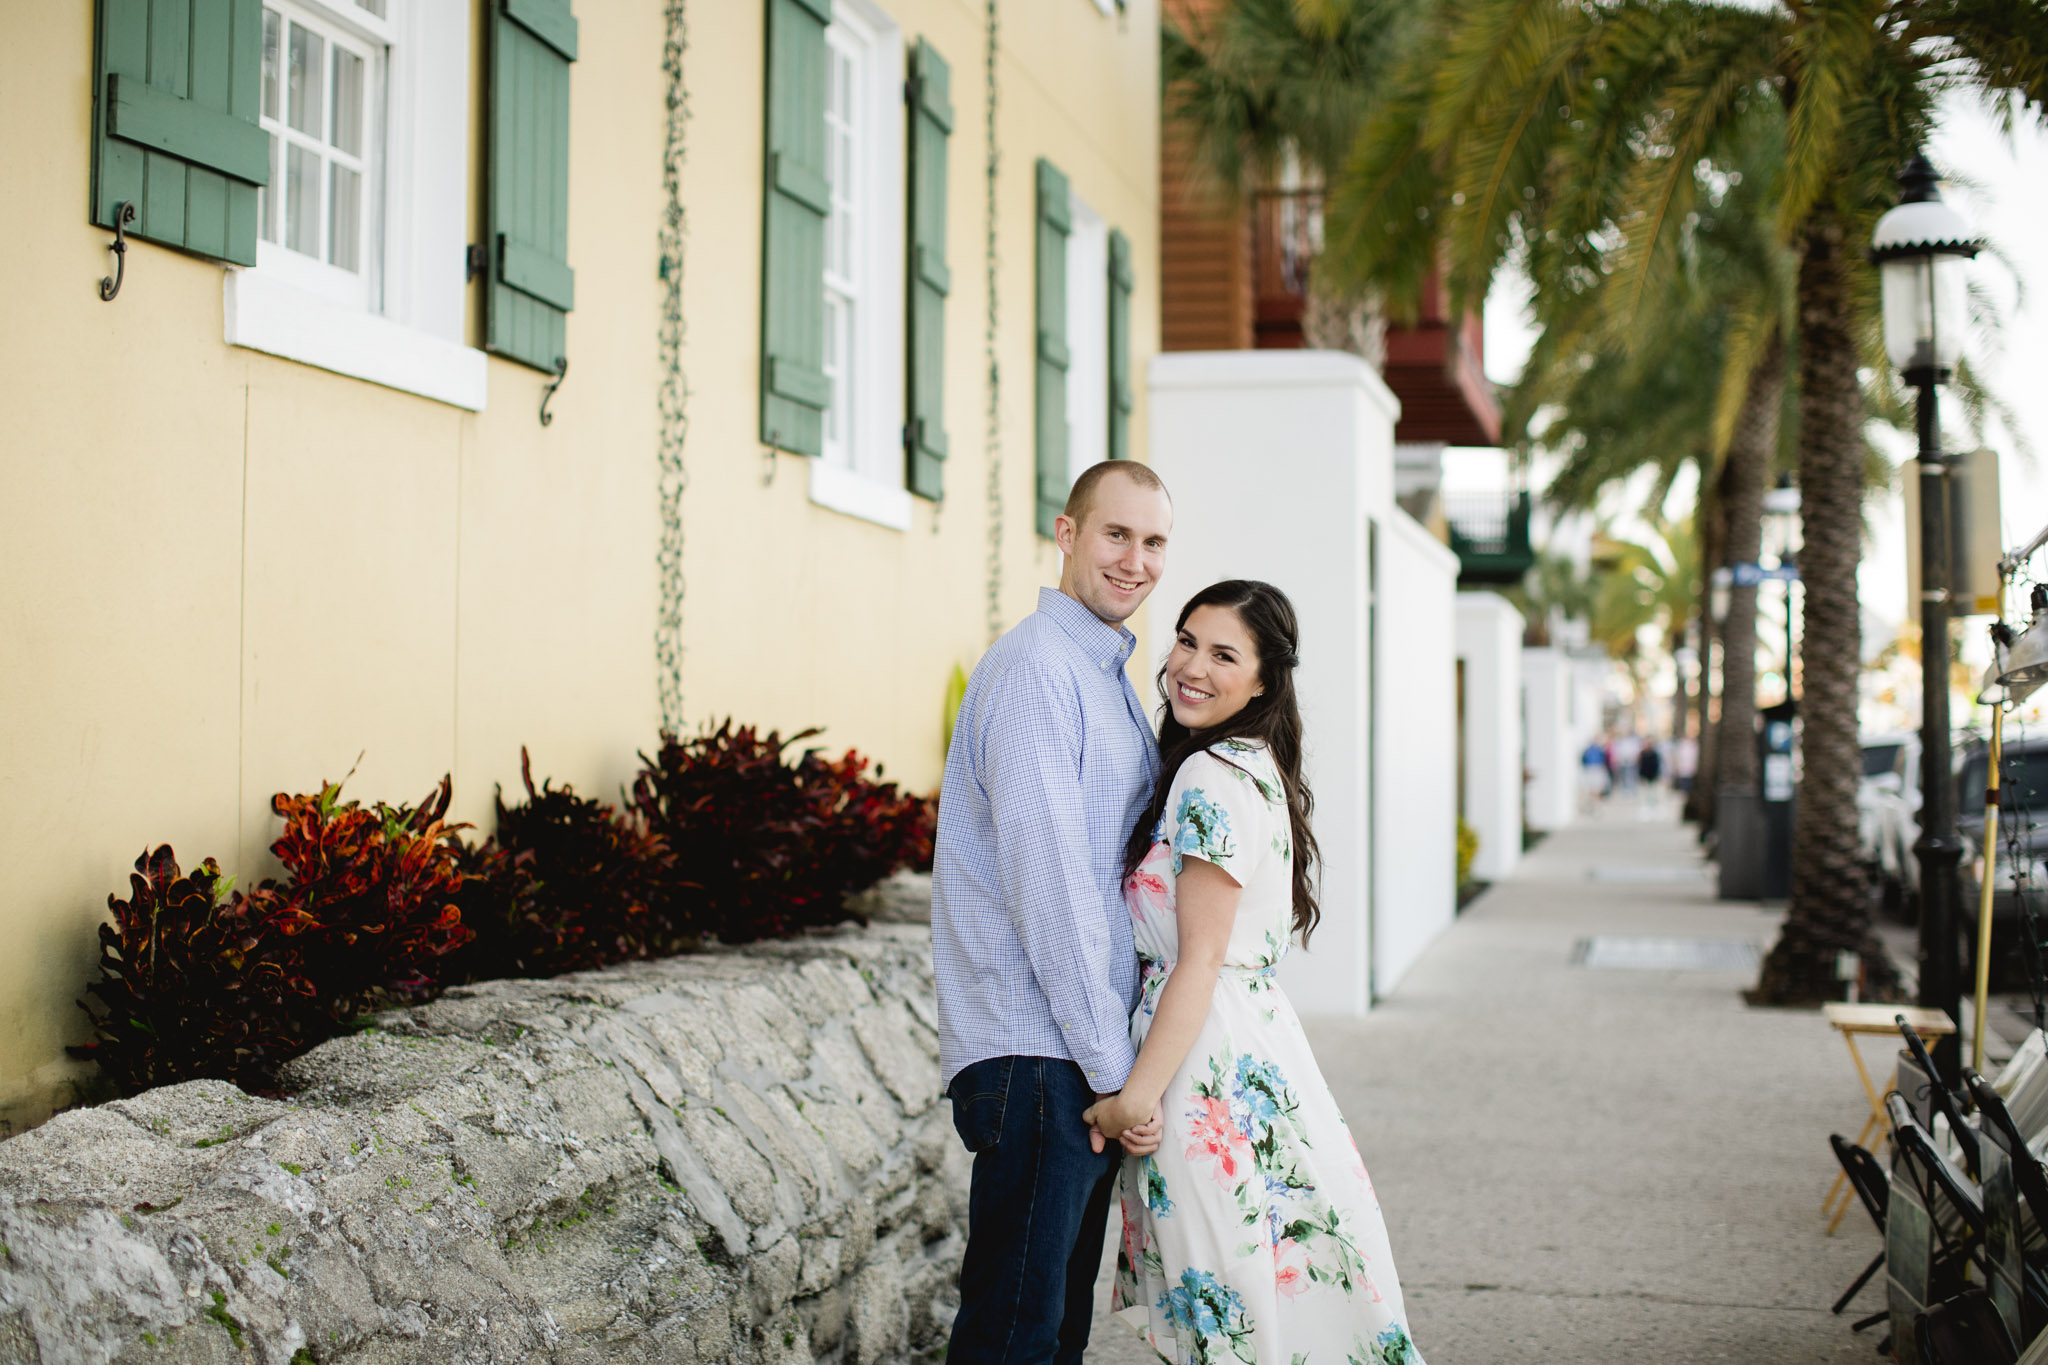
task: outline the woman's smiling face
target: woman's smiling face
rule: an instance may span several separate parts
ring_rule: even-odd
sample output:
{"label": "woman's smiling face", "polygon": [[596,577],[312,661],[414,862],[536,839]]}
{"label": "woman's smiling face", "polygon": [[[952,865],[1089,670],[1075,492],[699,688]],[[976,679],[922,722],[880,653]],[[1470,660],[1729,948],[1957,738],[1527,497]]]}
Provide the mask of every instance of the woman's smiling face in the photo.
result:
{"label": "woman's smiling face", "polygon": [[1252,634],[1234,610],[1207,604],[1193,611],[1179,630],[1166,666],[1167,699],[1175,719],[1190,730],[1208,729],[1228,720],[1264,691],[1260,679],[1260,661]]}

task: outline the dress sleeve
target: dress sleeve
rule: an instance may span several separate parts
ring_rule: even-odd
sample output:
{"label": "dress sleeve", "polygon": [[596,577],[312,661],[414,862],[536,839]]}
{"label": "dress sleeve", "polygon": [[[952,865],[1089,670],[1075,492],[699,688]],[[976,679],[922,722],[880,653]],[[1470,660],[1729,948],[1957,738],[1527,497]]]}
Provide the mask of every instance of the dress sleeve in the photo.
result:
{"label": "dress sleeve", "polygon": [[1163,836],[1172,850],[1171,869],[1178,877],[1186,857],[1195,857],[1219,867],[1241,886],[1247,883],[1260,858],[1270,849],[1267,828],[1270,817],[1263,755],[1256,752],[1221,753],[1208,750],[1189,756],[1176,775],[1165,807]]}

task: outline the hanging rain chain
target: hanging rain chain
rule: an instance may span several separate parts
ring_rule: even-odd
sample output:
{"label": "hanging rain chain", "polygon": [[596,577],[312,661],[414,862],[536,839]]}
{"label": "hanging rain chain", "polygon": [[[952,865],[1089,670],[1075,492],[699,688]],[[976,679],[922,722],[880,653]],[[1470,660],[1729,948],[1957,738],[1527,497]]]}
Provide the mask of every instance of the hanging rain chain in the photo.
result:
{"label": "hanging rain chain", "polygon": [[1000,158],[997,136],[998,90],[998,0],[986,0],[985,101],[985,268],[986,308],[984,338],[987,385],[986,436],[988,541],[986,618],[987,638],[991,645],[1001,635],[1003,619],[1001,604],[1003,556],[1002,435],[998,338],[999,334],[998,245],[998,193]]}
{"label": "hanging rain chain", "polygon": [[682,65],[689,42],[684,0],[669,0],[665,7],[665,42],[663,58],[667,103],[662,175],[664,201],[659,240],[659,274],[663,289],[659,334],[660,382],[658,392],[659,601],[655,635],[659,711],[663,731],[679,733],[683,727],[683,609],[685,590],[682,503],[688,480],[684,457],[688,423],[688,383],[681,366],[685,332],[683,305],[684,252],[687,229],[681,183],[686,151],[686,128],[690,115]]}

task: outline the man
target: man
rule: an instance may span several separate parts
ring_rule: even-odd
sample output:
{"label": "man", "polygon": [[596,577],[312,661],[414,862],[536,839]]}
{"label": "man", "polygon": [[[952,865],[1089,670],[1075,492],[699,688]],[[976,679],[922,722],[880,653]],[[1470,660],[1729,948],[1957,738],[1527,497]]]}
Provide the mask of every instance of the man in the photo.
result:
{"label": "man", "polygon": [[[1173,510],[1162,481],[1142,464],[1115,460],[1090,467],[1074,484],[1054,537],[1065,559],[1058,589],[1041,589],[1037,610],[990,648],[974,671],[959,711],[944,776],[934,861],[933,939],[943,1075],[961,1139],[975,1153],[960,1308],[947,1354],[948,1365],[1082,1361],[1118,1154],[1081,1116],[1097,1099],[1120,1090],[1133,1063],[1128,1020],[1138,1000],[1138,966],[1121,890],[1123,849],[1157,779],[1158,753],[1151,725],[1124,670],[1136,639],[1125,626],[1159,579]],[[1157,1149],[1158,1115],[1124,1144],[1137,1155]]]}

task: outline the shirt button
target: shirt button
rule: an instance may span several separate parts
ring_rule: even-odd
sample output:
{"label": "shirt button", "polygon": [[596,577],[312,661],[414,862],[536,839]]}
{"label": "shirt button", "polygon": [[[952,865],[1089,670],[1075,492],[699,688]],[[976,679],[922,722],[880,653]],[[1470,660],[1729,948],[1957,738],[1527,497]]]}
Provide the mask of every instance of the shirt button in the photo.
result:
{"label": "shirt button", "polygon": [[1112,666],[1110,660],[1104,660],[1101,665],[1102,669],[1106,671]]}

